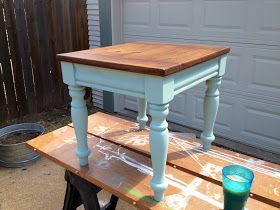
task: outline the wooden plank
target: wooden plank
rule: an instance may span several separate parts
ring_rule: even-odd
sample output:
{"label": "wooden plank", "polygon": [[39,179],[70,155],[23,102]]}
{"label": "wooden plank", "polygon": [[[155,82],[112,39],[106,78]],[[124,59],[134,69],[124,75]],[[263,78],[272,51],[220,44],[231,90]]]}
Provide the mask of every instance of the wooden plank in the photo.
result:
{"label": "wooden plank", "polygon": [[[222,187],[169,166],[166,167],[167,174],[166,178],[170,186],[165,193],[165,200],[161,202],[156,202],[152,199],[153,193],[149,186],[152,176],[151,161],[147,157],[93,136],[89,134],[88,139],[89,146],[93,152],[89,157],[89,163],[88,167],[80,167],[78,159],[75,154],[76,141],[73,128],[66,126],[57,130],[27,142],[28,147],[35,150],[41,154],[65,168],[77,174],[92,183],[112,193],[131,204],[141,209],[166,209],[170,210],[187,209],[219,209],[223,208],[223,198]],[[266,210],[275,208],[259,201],[249,198],[246,207],[249,209],[260,210],[258,209]]]}
{"label": "wooden plank", "polygon": [[[78,21],[80,17],[78,17],[82,14],[80,14],[79,5],[77,5],[77,1],[75,0],[71,1],[69,1],[69,5],[70,23],[69,27],[71,31],[72,39],[72,51],[77,51],[78,49],[79,40],[79,35],[80,31],[78,25]],[[73,14],[78,14],[74,16]]]}
{"label": "wooden plank", "polygon": [[[177,135],[171,135],[169,139],[168,165],[208,180],[214,183],[221,185],[221,170],[224,166],[232,164],[238,164],[249,168],[254,172],[255,176],[251,192],[252,198],[265,202],[280,208],[280,192],[279,194],[280,186],[280,166],[276,164],[271,163],[238,153],[214,146],[213,145],[209,152],[202,151],[201,144],[194,140],[195,136],[192,138],[187,138]],[[124,119],[99,112],[89,117],[89,123],[88,132],[95,135],[109,140],[113,142],[133,149],[146,155],[150,156],[149,141],[149,129],[138,131],[136,123]]]}
{"label": "wooden plank", "polygon": [[[65,0],[61,1],[55,1],[55,5],[56,11],[53,12],[54,17],[56,35],[57,43],[57,49],[56,53],[63,52],[67,52],[72,51],[73,47],[73,42],[72,37],[82,32],[71,30],[76,27],[72,24],[77,24],[77,22],[72,22],[71,18],[72,19],[74,19],[78,18],[78,16],[75,10],[74,11],[70,11],[70,5],[73,4],[74,0],[70,1],[66,1]],[[58,62],[57,58],[55,58],[56,62],[56,74],[59,80],[59,84],[58,88],[60,95],[60,97],[64,104],[66,104],[70,103],[71,99],[68,92],[68,86],[63,83],[60,63]],[[81,46],[80,49],[82,49]]]}
{"label": "wooden plank", "polygon": [[78,50],[82,50],[89,49],[89,35],[88,27],[87,4],[87,0],[82,0],[81,2],[77,1],[80,6],[79,15],[80,18],[78,22],[78,25],[80,29],[79,38],[80,41],[79,44],[80,49]]}
{"label": "wooden plank", "polygon": [[137,42],[135,43],[129,43],[117,45],[101,48],[63,54],[58,55],[59,61],[64,61],[89,65],[126,71],[161,76],[166,76],[180,71],[224,54],[228,53],[230,49],[226,47],[202,45],[178,44],[171,44],[151,42]]}
{"label": "wooden plank", "polygon": [[[54,82],[56,86],[57,97],[63,104],[67,103],[65,102],[64,91],[64,84],[62,81],[61,67],[55,56],[55,54],[59,53],[64,51],[63,46],[63,23],[62,18],[63,20],[62,9],[62,1],[58,1],[52,0],[51,2],[50,0],[51,12],[51,18],[53,30],[53,34],[52,39],[53,44],[52,59],[54,59],[54,66],[53,70],[54,76]],[[67,91],[67,96],[68,94],[68,89]]]}
{"label": "wooden plank", "polygon": [[69,52],[73,49],[72,34],[71,28],[70,13],[70,1],[66,0],[63,0],[62,8],[63,16],[63,28],[64,26],[63,34],[64,52]]}
{"label": "wooden plank", "polygon": [[0,50],[0,62],[2,66],[2,80],[4,81],[5,91],[4,91],[6,95],[7,99],[7,103],[8,117],[12,118],[16,116],[17,114],[16,97],[14,87],[13,77],[12,72],[10,60],[10,55],[8,46],[9,46],[8,42],[8,38],[6,34],[6,29],[5,18],[3,12],[4,6],[2,2],[1,1],[0,8]]}
{"label": "wooden plank", "polygon": [[33,104],[36,105],[36,110],[39,112],[43,111],[43,105],[44,101],[43,88],[42,81],[44,80],[41,74],[40,73],[40,69],[43,68],[41,62],[41,55],[39,49],[40,49],[39,42],[39,31],[37,26],[37,22],[34,5],[34,0],[25,0],[24,2],[24,6],[26,10],[26,19],[29,35],[29,45],[31,49],[31,55],[32,65],[35,87],[36,103]]}
{"label": "wooden plank", "polygon": [[[6,104],[5,94],[3,82],[4,82],[4,79],[2,73],[2,62],[0,59],[0,117],[0,123],[5,121],[6,120],[8,116],[8,112]],[[1,31],[5,29],[4,24],[3,16],[4,15],[0,14],[0,44],[1,50],[4,45],[5,47],[5,41],[6,43],[5,37],[2,35],[5,33]],[[2,12],[3,7],[3,3],[1,0],[0,2],[0,12]],[[1,55],[1,51],[0,53]]]}
{"label": "wooden plank", "polygon": [[33,79],[33,71],[30,58],[30,47],[28,37],[28,32],[26,26],[27,25],[25,15],[25,10],[23,0],[19,0],[14,2],[15,6],[16,24],[16,28],[18,36],[17,37],[18,45],[18,49],[20,54],[22,67],[22,71],[24,75],[25,92],[27,100],[28,111],[29,113],[33,113],[37,111],[36,108],[36,103],[37,103],[35,95],[35,89]]}
{"label": "wooden plank", "polygon": [[41,80],[42,90],[41,94],[43,95],[42,107],[43,109],[47,109],[51,107],[52,103],[50,93],[50,73],[49,73],[51,69],[49,58],[50,53],[49,48],[49,34],[47,26],[49,20],[47,19],[46,8],[44,7],[48,7],[48,1],[38,0],[34,0],[33,3],[34,4],[35,16],[34,18],[36,21],[38,32],[37,43],[38,53],[39,51],[40,68],[38,69],[40,76]]}
{"label": "wooden plank", "polygon": [[58,35],[54,33],[54,24],[56,24],[52,21],[53,19],[53,9],[54,3],[52,3],[56,0],[52,0],[50,1],[45,1],[45,5],[44,9],[46,10],[46,26],[48,34],[47,44],[49,57],[47,58],[49,63],[49,71],[48,69],[49,75],[49,90],[48,90],[50,98],[51,103],[51,107],[48,108],[50,108],[60,106],[62,105],[62,100],[57,89],[60,81],[61,84],[63,80],[59,81],[57,79],[57,72],[55,71],[56,63],[56,56],[55,36]]}
{"label": "wooden plank", "polygon": [[18,37],[22,35],[21,34],[17,34],[16,25],[16,19],[14,9],[14,2],[12,1],[4,1],[4,9],[6,20],[7,32],[9,39],[9,45],[14,76],[16,97],[17,102],[18,116],[23,115],[28,112],[25,93],[24,80],[21,64],[21,59],[19,50]]}

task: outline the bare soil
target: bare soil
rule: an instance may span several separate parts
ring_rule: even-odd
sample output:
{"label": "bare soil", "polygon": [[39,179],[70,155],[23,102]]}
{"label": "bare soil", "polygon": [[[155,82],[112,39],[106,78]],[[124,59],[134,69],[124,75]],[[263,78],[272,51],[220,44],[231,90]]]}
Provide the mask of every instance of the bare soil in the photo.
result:
{"label": "bare soil", "polygon": [[[65,107],[58,108],[46,111],[45,112],[26,115],[22,117],[15,119],[7,121],[4,123],[0,124],[0,128],[11,125],[19,123],[37,123],[45,127],[46,133],[54,130],[64,126],[70,123],[71,123],[70,107],[69,106],[65,106]],[[99,111],[101,110],[95,107],[93,107],[90,103],[88,106],[88,110],[89,114],[91,114]],[[9,140],[5,140],[3,141],[7,141]]]}
{"label": "bare soil", "polygon": [[38,132],[30,131],[23,131],[21,132],[14,133],[12,134],[6,135],[0,138],[0,144],[16,144],[20,143],[25,142],[38,136],[42,133]]}

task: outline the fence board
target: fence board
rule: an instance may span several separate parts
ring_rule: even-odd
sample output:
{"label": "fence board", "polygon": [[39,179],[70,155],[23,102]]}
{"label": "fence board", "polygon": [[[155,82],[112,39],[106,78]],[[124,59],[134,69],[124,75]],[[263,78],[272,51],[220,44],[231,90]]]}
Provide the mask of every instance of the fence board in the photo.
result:
{"label": "fence board", "polygon": [[28,42],[28,31],[26,27],[26,23],[25,12],[23,1],[19,0],[21,1],[14,1],[15,7],[16,22],[16,26],[17,34],[20,34],[17,36],[18,42],[19,44],[20,42],[19,53],[20,53],[22,70],[24,77],[25,94],[27,99],[28,111],[29,112],[36,112],[36,106],[35,89],[33,81],[33,71],[30,58],[30,46]]}
{"label": "fence board", "polygon": [[[2,62],[0,59],[0,121],[2,120],[6,120],[8,112],[7,110],[6,103],[4,88],[3,81],[4,83],[4,80],[2,72]],[[1,33],[3,37],[3,33],[2,30],[4,30],[4,27],[2,22],[1,24],[3,17],[4,16],[0,14],[0,48],[1,50],[4,44],[2,42]],[[3,9],[3,2],[0,0],[0,13],[2,13]]]}
{"label": "fence board", "polygon": [[21,59],[19,51],[19,46],[17,41],[16,20],[14,10],[14,5],[13,1],[4,1],[4,8],[6,19],[6,25],[7,33],[9,38],[9,42],[10,52],[12,64],[14,75],[14,82],[16,97],[17,103],[18,115],[22,115],[26,112],[27,108],[25,93],[23,73],[21,67]]}
{"label": "fence board", "polygon": [[3,70],[0,74],[0,123],[6,120],[28,113],[39,112],[69,103],[69,97],[67,87],[63,84],[62,79],[60,66],[56,59],[56,54],[65,52],[88,49],[88,34],[86,0],[0,0],[0,62]]}
{"label": "fence board", "polygon": [[12,116],[12,117],[17,115],[16,97],[15,95],[13,78],[10,60],[10,56],[8,44],[8,38],[6,32],[6,23],[3,11],[4,11],[4,6],[2,1],[1,0],[0,13],[0,50],[0,60],[2,68],[2,77],[4,84],[4,93],[8,96],[7,99],[7,107],[8,115]]}
{"label": "fence board", "polygon": [[42,69],[40,58],[40,54],[38,46],[40,46],[39,43],[37,23],[34,6],[34,1],[32,0],[25,0],[24,5],[25,3],[24,7],[26,8],[26,17],[27,25],[29,32],[29,43],[31,50],[31,56],[33,73],[35,90],[36,102],[36,110],[39,112],[43,110],[43,94],[42,88],[43,90],[43,85],[41,85],[41,81],[42,79],[40,73],[40,69]]}

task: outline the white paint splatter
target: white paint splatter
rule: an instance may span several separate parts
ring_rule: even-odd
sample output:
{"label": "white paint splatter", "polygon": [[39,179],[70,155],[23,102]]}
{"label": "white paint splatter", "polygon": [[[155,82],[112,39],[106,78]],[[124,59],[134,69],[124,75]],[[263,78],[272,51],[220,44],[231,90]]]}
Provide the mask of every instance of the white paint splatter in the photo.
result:
{"label": "white paint splatter", "polygon": [[165,202],[167,205],[169,207],[173,209],[180,210],[185,210],[187,206],[187,202],[185,194],[181,193],[183,194],[176,194],[170,195],[165,198]]}
{"label": "white paint splatter", "polygon": [[98,160],[97,167],[102,169],[105,170],[109,168],[110,166],[110,162],[107,160],[105,159],[107,158],[103,159],[99,161]]}
{"label": "white paint splatter", "polygon": [[138,135],[134,136],[130,138],[126,139],[128,138],[124,138],[122,139],[121,137],[120,142],[121,140],[124,144],[128,145],[129,143],[129,145],[138,146],[144,146],[148,144],[149,142],[149,137],[146,135]]}
{"label": "white paint splatter", "polygon": [[[184,148],[182,149],[189,154],[188,150],[189,151],[194,151],[201,154],[207,155],[214,158],[229,162],[229,163],[242,165],[254,171],[276,178],[280,179],[280,170],[266,165],[263,165],[264,162],[260,161],[261,160],[254,161],[253,158],[250,162],[246,159],[238,157],[235,155],[231,155],[217,150],[211,149],[207,152],[203,151],[200,144],[196,142],[191,142],[184,140],[180,139],[173,135],[170,139],[170,143],[180,149]],[[202,164],[197,157],[193,156],[190,156],[201,166]],[[180,154],[184,155],[183,153]]]}
{"label": "white paint splatter", "polygon": [[278,196],[280,196],[280,187],[277,187],[273,189],[274,194]]}
{"label": "white paint splatter", "polygon": [[214,179],[217,180],[217,179],[221,179],[221,175],[220,172],[222,171],[222,167],[218,166],[217,166],[214,164],[208,162],[208,163],[205,164],[207,165],[204,165],[202,172],[203,175],[205,175],[209,176]]}
{"label": "white paint splatter", "polygon": [[104,126],[97,126],[93,128],[95,134],[96,132],[96,135],[100,135],[102,138],[107,130],[108,131],[109,128]]}
{"label": "white paint splatter", "polygon": [[65,143],[70,144],[76,143],[76,138],[69,138],[71,139],[67,139],[63,140]]}
{"label": "white paint splatter", "polygon": [[[147,165],[143,164],[128,156],[124,153],[120,153],[120,152],[119,148],[118,151],[113,151],[111,146],[112,144],[105,143],[103,140],[99,140],[101,141],[94,146],[94,147],[98,148],[98,151],[105,155],[105,160],[110,160],[114,158],[123,162],[130,166],[135,168],[139,171],[147,175],[152,176],[153,176],[153,169]],[[166,174],[165,177],[168,184],[179,189],[186,195],[190,195],[209,203],[219,208],[223,208],[223,203],[219,202],[214,199],[208,197],[208,196],[201,193],[191,188],[193,188],[193,187],[186,183],[176,178],[171,174]],[[199,178],[195,178],[195,180],[193,183],[194,186],[198,186],[203,180]]]}

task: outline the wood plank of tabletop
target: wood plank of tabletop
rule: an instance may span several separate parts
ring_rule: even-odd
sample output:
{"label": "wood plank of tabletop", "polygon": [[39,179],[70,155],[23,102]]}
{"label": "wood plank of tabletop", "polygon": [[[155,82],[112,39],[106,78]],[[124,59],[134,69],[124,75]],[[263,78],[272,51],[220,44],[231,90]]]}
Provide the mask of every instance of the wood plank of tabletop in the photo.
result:
{"label": "wood plank of tabletop", "polygon": [[161,76],[166,76],[193,66],[217,57],[227,53],[231,50],[227,47],[203,45],[187,44],[173,44],[150,42],[135,42],[133,43],[129,43],[100,48],[80,51],[61,54],[57,55],[58,60],[68,62],[95,66],[138,73]]}
{"label": "wood plank of tabletop", "polygon": [[[232,164],[238,164],[250,168],[254,172],[255,176],[251,192],[254,198],[274,205],[280,207],[280,166],[276,164],[271,163],[239,153],[218,147],[213,146],[209,152],[203,152],[201,149],[201,144],[191,138],[183,137],[179,135],[172,135],[169,139],[168,165],[177,167],[179,169],[204,178],[221,185],[222,177],[221,171],[224,166]],[[149,140],[149,127],[142,131],[137,130],[137,123],[114,116],[99,112],[89,116],[89,125],[88,132],[117,143],[131,148],[144,154],[150,155]]]}
{"label": "wood plank of tabletop", "polygon": [[[28,147],[35,150],[46,157],[65,168],[77,174],[92,183],[114,194],[120,198],[140,209],[165,209],[169,210],[186,209],[212,209],[214,210],[223,208],[223,196],[222,187],[206,180],[202,179],[168,166],[166,170],[169,186],[165,194],[165,200],[161,202],[155,202],[152,198],[153,193],[149,184],[151,180],[151,162],[149,158],[145,156],[96,137],[88,133],[88,143],[92,152],[89,158],[89,163],[88,167],[80,167],[78,159],[75,154],[76,140],[73,127],[66,126],[57,130],[34,139],[27,142]],[[248,209],[261,210],[270,210],[275,208],[262,202],[249,198],[246,206]]]}

